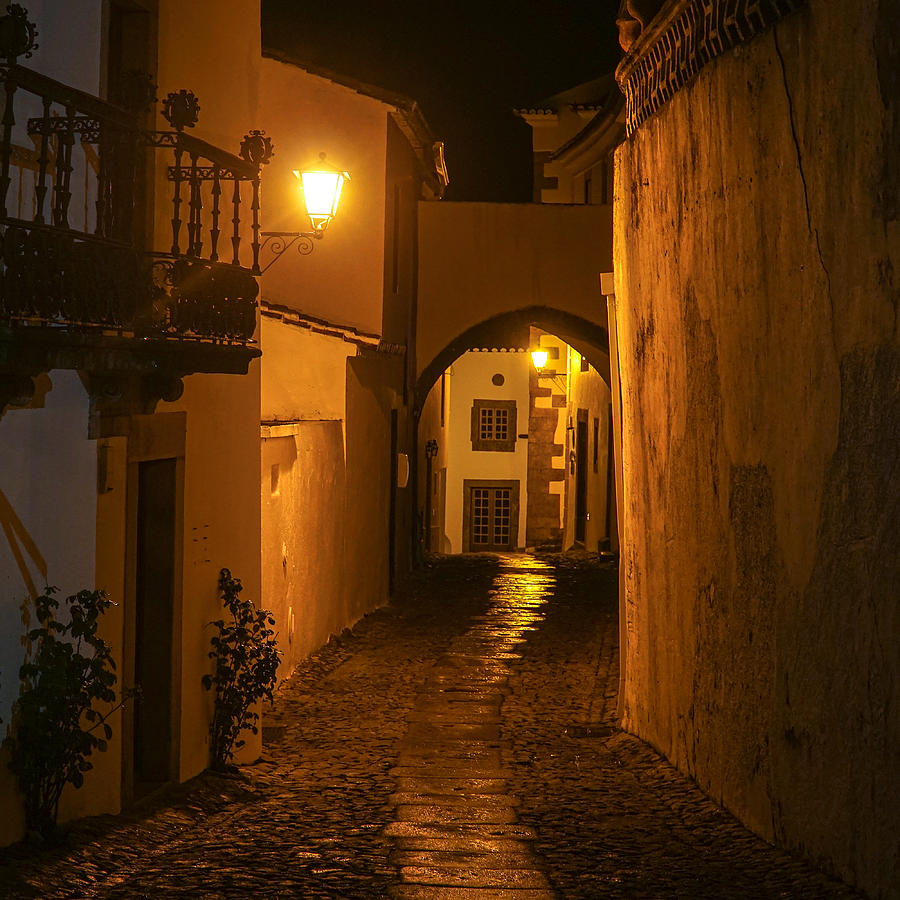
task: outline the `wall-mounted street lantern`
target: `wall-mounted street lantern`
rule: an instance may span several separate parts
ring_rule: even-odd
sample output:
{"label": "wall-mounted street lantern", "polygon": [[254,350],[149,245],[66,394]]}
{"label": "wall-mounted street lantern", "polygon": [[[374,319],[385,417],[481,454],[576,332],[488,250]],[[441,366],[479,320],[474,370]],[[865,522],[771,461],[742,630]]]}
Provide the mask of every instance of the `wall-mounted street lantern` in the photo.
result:
{"label": "wall-mounted street lantern", "polygon": [[530,352],[533,364],[535,368],[538,379],[545,378],[550,378],[561,392],[565,393],[567,389],[566,381],[567,373],[558,373],[554,370],[546,370],[549,354],[548,350],[538,347]]}
{"label": "wall-mounted street lantern", "polygon": [[302,170],[293,170],[293,174],[301,181],[307,213],[314,231],[318,237],[322,235],[332,219],[336,215],[343,187],[350,177],[346,171],[340,171],[326,162],[326,153],[320,153],[319,161],[312,167]]}
{"label": "wall-mounted street lantern", "polygon": [[533,364],[539,375],[540,375],[546,365],[548,358],[548,351],[541,349],[536,349],[531,351],[531,356]]}
{"label": "wall-mounted street lantern", "polygon": [[308,168],[291,170],[300,182],[307,214],[313,231],[297,232],[261,232],[263,239],[262,248],[267,247],[275,256],[262,270],[263,274],[292,246],[296,244],[300,255],[308,255],[314,248],[314,241],[322,238],[326,229],[337,212],[344,184],[351,179],[349,174],[326,163],[326,153],[320,153],[319,160]]}

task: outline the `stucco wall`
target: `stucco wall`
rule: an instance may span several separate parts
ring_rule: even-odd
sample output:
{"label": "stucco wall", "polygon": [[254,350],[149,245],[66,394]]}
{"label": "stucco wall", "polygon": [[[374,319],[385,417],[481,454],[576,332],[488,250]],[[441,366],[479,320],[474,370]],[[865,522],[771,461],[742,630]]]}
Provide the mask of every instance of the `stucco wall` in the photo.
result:
{"label": "stucco wall", "polygon": [[[200,687],[200,678],[211,664],[207,657],[211,632],[208,625],[221,608],[217,590],[219,570],[224,566],[243,581],[246,596],[260,601],[259,423],[259,362],[252,363],[248,376],[192,375],[184,379],[185,392],[177,403],[160,403],[157,412],[187,412],[184,479],[182,615],[180,641],[181,676],[179,697],[181,728],[179,776],[183,781],[208,765],[208,725],[212,696]],[[169,0],[159,0],[158,97],[182,89],[193,90],[200,102],[199,122],[191,134],[237,154],[242,136],[253,128],[266,128],[259,120],[260,74],[259,0],[240,0],[226,5],[201,2],[187,4]],[[157,153],[156,247],[167,247],[171,239],[171,188],[161,167],[172,162],[167,154]],[[242,262],[249,266],[250,191],[245,186],[241,211],[244,234]],[[258,741],[249,740],[247,756],[258,750]],[[158,114],[157,128],[169,127]]]}
{"label": "stucco wall", "polygon": [[[158,75],[158,97],[163,98],[171,91],[192,90],[200,100],[199,124],[189,132],[232,153],[238,153],[242,135],[253,128],[266,128],[258,120],[260,97],[260,57],[259,0],[232,0],[227,5],[210,0],[193,0],[189,4],[178,0],[159,0]],[[170,128],[160,114],[157,127]]]}
{"label": "stucco wall", "polygon": [[598,288],[598,273],[607,269],[611,256],[611,225],[608,209],[601,206],[424,202],[419,204],[419,305],[417,323],[417,375],[421,373],[452,339],[492,316],[532,306],[552,307],[605,326],[606,314]]}
{"label": "stucco wall", "polygon": [[897,702],[900,499],[900,350],[898,346],[900,207],[898,92],[897,2],[812,0],[808,8],[713,63],[636,132],[617,154],[615,262],[624,423],[625,725],[654,744],[764,837],[796,847],[877,896],[898,896],[896,771],[900,734]]}
{"label": "stucco wall", "polygon": [[[388,600],[388,566],[390,491],[390,412],[394,398],[385,381],[400,376],[399,361],[394,365],[380,359],[345,358],[347,417],[264,426],[261,456],[262,564],[262,595],[264,605],[274,612],[283,659],[279,677],[286,677],[297,663],[328,640]],[[302,338],[301,331],[280,326]],[[327,337],[319,342],[342,343]],[[397,504],[397,516],[402,514],[402,502]]]}
{"label": "stucco wall", "polygon": [[347,509],[345,444],[347,358],[357,353],[354,344],[263,316],[261,320],[261,418],[264,424],[261,457],[262,554],[262,605],[274,612],[283,657],[279,677],[287,677],[298,662],[357,618],[350,614],[341,574],[344,570],[346,521],[355,512]]}
{"label": "stucco wall", "polygon": [[[517,438],[514,452],[473,451],[471,437],[471,412],[474,399],[515,400],[517,411],[516,433],[526,433],[528,428],[530,356],[525,352],[468,352],[458,359],[452,367],[448,428],[446,508],[446,533],[450,543],[449,553],[465,552],[464,519],[464,479],[515,480],[519,481],[519,516],[515,547],[524,547],[527,504],[527,440]],[[494,385],[491,380],[495,374],[501,374],[505,380],[504,385]]]}
{"label": "stucco wall", "polygon": [[[195,375],[185,379],[185,391],[178,403],[159,403],[157,413],[187,411],[185,447],[182,600],[180,645],[181,675],[179,703],[181,712],[180,779],[184,780],[205,769],[209,761],[208,726],[212,695],[201,687],[201,677],[213,665],[207,657],[212,632],[208,623],[221,616],[222,606],[218,594],[219,572],[224,566],[243,581],[244,595],[259,603],[261,597],[259,478],[260,464],[259,423],[259,362],[254,360],[247,375]],[[258,745],[249,737],[247,753],[251,755]],[[176,637],[175,654],[179,651]]]}
{"label": "stucco wall", "polygon": [[274,614],[282,658],[278,677],[287,677],[299,661],[327,641],[329,636],[350,624],[345,609],[340,574],[344,562],[342,532],[345,495],[344,439],[342,420],[301,423],[273,431],[262,443],[262,554],[263,602]]}
{"label": "stucco wall", "polygon": [[[38,378],[38,394],[32,408],[8,409],[0,421],[0,670],[0,738],[6,738],[12,704],[19,695],[18,669],[22,662],[23,604],[35,591],[40,592],[48,585],[59,587],[61,599],[84,588],[94,588],[97,508],[97,442],[86,438],[88,398],[76,372],[57,370]],[[115,773],[98,763],[103,773],[94,773],[96,793],[66,791],[62,807],[62,817],[116,808],[117,796],[110,802],[109,790],[117,786]],[[5,751],[0,754],[0,794],[6,802],[0,821],[0,845],[19,838],[25,823],[20,808],[15,800],[13,781]],[[121,639],[121,621],[114,610],[103,635],[115,642]],[[36,626],[32,613],[28,627]]]}
{"label": "stucco wall", "polygon": [[[610,533],[615,531],[614,509],[610,513],[610,520],[607,524],[609,424],[610,390],[598,373],[592,368],[582,372],[580,355],[569,347],[567,360],[569,392],[568,414],[576,428],[578,409],[587,410],[587,460],[578,460],[576,451],[576,473],[572,473],[572,466],[566,466],[567,491],[568,498],[563,547],[570,548],[575,541],[575,512],[576,476],[578,464],[586,467],[586,507],[587,519],[585,523],[584,546],[588,552],[597,552],[599,543],[610,538]],[[569,432],[569,450],[576,450],[575,432]],[[597,419],[596,447],[594,425]]]}
{"label": "stucco wall", "polygon": [[264,353],[260,360],[261,378],[261,418],[263,422],[280,421],[344,419],[346,410],[346,359],[356,354],[356,346],[341,339],[323,335],[262,315],[260,323],[260,343]]}
{"label": "stucco wall", "polygon": [[[341,525],[344,534],[345,560],[343,571],[334,574],[345,590],[345,627],[389,600],[389,546],[391,468],[398,463],[391,455],[391,410],[400,407],[400,396],[389,385],[402,382],[402,357],[377,356],[373,354],[349,359],[347,371],[347,423],[346,428],[347,510]],[[397,490],[395,517],[406,516],[413,507],[410,497],[412,484]],[[397,452],[411,453],[411,448],[404,442],[400,426]]]}
{"label": "stucco wall", "polygon": [[[449,456],[448,451],[449,422],[448,417],[451,382],[450,374],[444,373],[435,383],[429,393],[423,406],[418,425],[418,508],[423,526],[431,528],[431,551],[436,552],[450,552],[450,542],[445,532],[446,469]],[[431,462],[432,484],[427,485],[426,443],[429,439],[437,442],[437,453]],[[430,521],[426,519],[426,490],[431,490]],[[422,537],[423,543],[425,539],[423,531]]]}
{"label": "stucco wall", "polygon": [[[293,171],[318,161],[320,152],[326,152],[328,164],[349,172],[351,179],[342,192],[339,211],[321,242],[316,240],[314,252],[303,258],[292,248],[261,278],[262,295],[271,302],[303,311],[307,314],[380,335],[382,324],[382,311],[387,105],[276,59],[262,59],[259,101],[255,127],[264,128],[275,144],[275,155],[263,173],[262,191],[265,231],[308,231],[310,226]],[[264,267],[272,258],[267,249],[260,260]]]}

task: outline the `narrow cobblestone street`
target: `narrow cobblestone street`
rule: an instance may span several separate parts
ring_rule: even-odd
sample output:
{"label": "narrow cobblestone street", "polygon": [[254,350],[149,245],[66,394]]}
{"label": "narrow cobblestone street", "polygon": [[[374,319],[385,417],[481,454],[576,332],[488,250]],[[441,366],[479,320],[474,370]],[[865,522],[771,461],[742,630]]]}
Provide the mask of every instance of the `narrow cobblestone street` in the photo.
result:
{"label": "narrow cobblestone street", "polygon": [[232,777],[207,774],[168,791],[120,817],[98,817],[67,828],[61,845],[36,851],[21,845],[0,852],[0,897],[368,898],[537,900],[541,898],[684,898],[853,897],[852,891],[753,836],[644,744],[614,728],[618,669],[615,568],[592,561],[518,555],[439,558],[417,573],[405,594],[306,661],[279,693],[274,711],[266,711],[263,758]]}

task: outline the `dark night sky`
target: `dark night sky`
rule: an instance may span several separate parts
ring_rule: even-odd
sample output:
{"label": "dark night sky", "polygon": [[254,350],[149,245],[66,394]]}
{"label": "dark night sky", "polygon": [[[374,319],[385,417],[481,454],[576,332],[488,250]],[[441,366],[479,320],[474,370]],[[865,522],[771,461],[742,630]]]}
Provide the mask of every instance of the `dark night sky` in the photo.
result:
{"label": "dark night sky", "polygon": [[528,0],[460,0],[445,5],[403,0],[387,3],[341,0],[302,4],[296,0],[262,0],[263,42],[312,65],[403,94],[418,101],[437,137],[445,141],[451,183],[447,200],[529,201],[531,197],[530,127],[512,114],[512,108],[531,105],[546,97],[611,70],[621,56],[614,22],[619,0],[577,0],[539,3]]}

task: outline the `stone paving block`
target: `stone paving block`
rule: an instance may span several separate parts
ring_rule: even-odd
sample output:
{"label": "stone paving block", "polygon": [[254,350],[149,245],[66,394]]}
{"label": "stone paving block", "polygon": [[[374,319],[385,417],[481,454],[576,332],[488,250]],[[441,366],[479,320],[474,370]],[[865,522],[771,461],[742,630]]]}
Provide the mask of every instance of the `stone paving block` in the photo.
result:
{"label": "stone paving block", "polygon": [[421,848],[413,850],[396,850],[390,854],[390,861],[398,866],[454,866],[463,864],[480,868],[503,869],[522,867],[526,868],[531,865],[534,858],[530,850],[515,842],[507,842],[511,848],[503,852],[496,851],[492,852],[470,848],[452,849]]}
{"label": "stone paving block", "polygon": [[397,793],[419,793],[434,796],[454,796],[476,794],[503,794],[506,789],[506,781],[502,778],[479,778],[468,776],[461,778],[452,778],[424,774],[417,777],[402,776],[396,779]]}
{"label": "stone paving block", "polygon": [[471,803],[460,804],[442,803],[420,804],[398,805],[394,811],[395,821],[402,822],[453,824],[508,824],[516,822],[516,816],[511,807],[496,804],[478,805]]}
{"label": "stone paving block", "polygon": [[478,702],[498,708],[502,703],[507,691],[499,688],[493,688],[458,686],[454,683],[449,683],[437,688],[430,684],[427,694],[424,690],[416,702],[417,709],[420,703],[444,703],[451,705],[458,703]]}
{"label": "stone paving block", "polygon": [[465,789],[461,791],[452,793],[439,793],[430,791],[422,792],[398,792],[390,796],[390,802],[395,806],[436,804],[443,806],[453,806],[466,807],[477,806],[481,807],[492,806],[514,808],[517,804],[516,800],[504,793],[482,794],[474,793],[469,790],[466,784]]}
{"label": "stone paving block", "polygon": [[[494,726],[495,733],[499,733],[499,727],[502,723],[502,719],[499,713],[499,709],[490,707],[480,708],[460,709],[437,703],[425,708],[418,708],[411,712],[409,718],[410,724],[419,724],[430,729],[447,728],[451,726],[460,726],[473,729],[482,726]],[[497,740],[495,736],[488,736],[486,740]]]}
{"label": "stone paving block", "polygon": [[433,744],[429,746],[424,746],[401,750],[397,758],[399,766],[433,766],[447,768],[466,768],[473,771],[473,763],[477,763],[483,776],[501,768],[500,752],[498,748],[484,745],[479,747],[455,748],[441,744]]}
{"label": "stone paving block", "polygon": [[454,742],[498,742],[500,735],[499,723],[469,722],[447,722],[435,721],[425,722],[418,720],[412,720],[406,739],[408,744],[413,745],[422,742],[450,744]]}
{"label": "stone paving block", "polygon": [[440,696],[433,698],[430,694],[425,701],[418,701],[407,720],[411,722],[430,722],[436,724],[451,722],[501,722],[499,711],[501,697],[494,703],[455,700],[451,698]]}
{"label": "stone paving block", "polygon": [[521,824],[457,823],[409,822],[393,821],[384,827],[383,834],[391,838],[435,839],[460,838],[471,836],[479,840],[510,839],[518,841],[533,840],[537,833],[531,828]]}
{"label": "stone paving block", "polygon": [[434,766],[429,765],[427,769],[421,765],[397,765],[387,771],[392,778],[418,777],[460,779],[458,778],[480,779],[506,779],[510,777],[512,770],[501,766],[496,767],[470,764],[468,766],[464,765],[448,766],[440,763]]}
{"label": "stone paving block", "polygon": [[549,887],[546,877],[538,870],[517,866],[502,869],[498,868],[487,868],[476,865],[455,864],[443,866],[402,866],[400,870],[401,879],[407,883],[426,884],[450,887],[489,888],[516,888],[545,889]]}
{"label": "stone paving block", "polygon": [[553,892],[542,889],[480,889],[425,885],[402,885],[391,888],[390,896],[399,900],[556,900],[556,896]]}
{"label": "stone paving block", "polygon": [[485,688],[505,686],[509,680],[509,675],[499,671],[495,674],[485,672],[475,665],[466,670],[447,666],[440,669],[434,669],[428,674],[425,684],[426,691],[430,689],[440,689],[446,686],[450,686],[454,689],[472,690],[474,688]]}
{"label": "stone paving block", "polygon": [[530,846],[524,843],[525,839],[520,836],[516,838],[505,838],[479,835],[470,829],[466,834],[446,835],[442,837],[431,837],[419,835],[393,836],[392,841],[395,848],[391,855],[392,860],[397,853],[427,853],[438,860],[442,853],[464,853],[473,855],[498,856],[505,857],[516,856],[523,859],[533,860]]}

